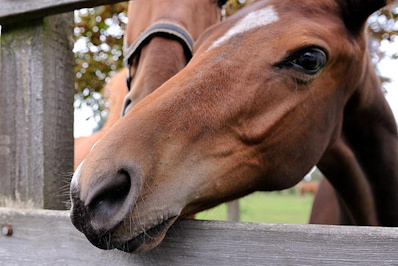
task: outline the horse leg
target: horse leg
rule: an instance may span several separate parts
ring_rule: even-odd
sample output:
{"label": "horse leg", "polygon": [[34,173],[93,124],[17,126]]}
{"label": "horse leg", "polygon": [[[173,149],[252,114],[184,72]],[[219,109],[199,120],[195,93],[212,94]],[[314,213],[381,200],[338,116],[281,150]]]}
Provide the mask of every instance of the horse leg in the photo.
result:
{"label": "horse leg", "polygon": [[362,225],[377,225],[377,220],[376,215],[374,212],[374,204],[371,190],[364,174],[351,149],[346,145],[342,139],[339,139],[328,151],[323,157],[318,165],[319,168],[325,175],[342,198],[345,205],[350,211],[349,214],[350,218],[355,224]]}
{"label": "horse leg", "polygon": [[318,190],[316,193],[313,204],[309,222],[311,224],[318,224],[341,225],[352,225],[353,223],[350,218],[344,206],[329,181],[324,177],[320,182]]}

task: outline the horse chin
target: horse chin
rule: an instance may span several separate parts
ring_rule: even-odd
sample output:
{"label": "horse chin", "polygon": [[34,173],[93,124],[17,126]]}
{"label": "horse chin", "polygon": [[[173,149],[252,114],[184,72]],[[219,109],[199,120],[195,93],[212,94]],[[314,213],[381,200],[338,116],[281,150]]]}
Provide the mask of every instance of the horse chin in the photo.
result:
{"label": "horse chin", "polygon": [[168,230],[171,226],[177,219],[177,216],[174,216],[154,226],[129,240],[125,241],[114,241],[113,246],[122,251],[129,253],[139,254],[150,250],[154,248],[159,245],[164,238]]}

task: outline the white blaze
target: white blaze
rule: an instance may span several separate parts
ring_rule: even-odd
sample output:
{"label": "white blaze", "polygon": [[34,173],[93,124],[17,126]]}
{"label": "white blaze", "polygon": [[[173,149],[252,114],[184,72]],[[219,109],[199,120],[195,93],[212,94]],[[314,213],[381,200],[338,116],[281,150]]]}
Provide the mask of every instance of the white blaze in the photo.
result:
{"label": "white blaze", "polygon": [[91,148],[90,151],[91,152],[92,151],[99,141],[98,139]]}
{"label": "white blaze", "polygon": [[270,24],[277,21],[279,19],[278,15],[273,6],[268,7],[252,12],[248,14],[243,18],[235,25],[230,29],[226,33],[226,34],[221,37],[214,42],[207,50],[209,50],[219,46],[223,43],[229,39],[234,36],[256,28]]}

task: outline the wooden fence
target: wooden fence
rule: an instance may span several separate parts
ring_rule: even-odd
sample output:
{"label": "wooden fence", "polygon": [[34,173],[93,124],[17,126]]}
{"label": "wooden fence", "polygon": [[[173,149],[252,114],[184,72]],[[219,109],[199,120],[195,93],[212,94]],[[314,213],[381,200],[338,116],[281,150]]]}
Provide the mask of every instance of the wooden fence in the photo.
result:
{"label": "wooden fence", "polygon": [[278,225],[209,221],[180,221],[173,226],[160,246],[153,250],[142,255],[137,255],[116,251],[103,251],[94,247],[71,225],[68,212],[62,211],[39,210],[31,211],[0,208],[0,220],[12,226],[13,233],[10,237],[0,236],[0,265],[121,265],[231,265],[346,265],[398,265],[398,228],[329,226],[311,225]]}
{"label": "wooden fence", "polygon": [[[197,221],[182,221],[173,226],[160,246],[151,252],[139,256],[116,251],[102,251],[91,245],[71,224],[67,212],[55,210],[65,209],[66,193],[60,193],[62,187],[67,187],[73,168],[73,90],[74,83],[73,56],[73,9],[113,3],[119,0],[41,0],[33,1],[11,0],[0,0],[0,23],[2,27],[0,48],[0,224],[2,231],[0,237],[0,265],[215,265],[320,265],[348,265],[352,264],[367,265],[398,264],[398,228],[313,226],[307,225],[274,225]],[[8,237],[11,228],[13,233]]]}

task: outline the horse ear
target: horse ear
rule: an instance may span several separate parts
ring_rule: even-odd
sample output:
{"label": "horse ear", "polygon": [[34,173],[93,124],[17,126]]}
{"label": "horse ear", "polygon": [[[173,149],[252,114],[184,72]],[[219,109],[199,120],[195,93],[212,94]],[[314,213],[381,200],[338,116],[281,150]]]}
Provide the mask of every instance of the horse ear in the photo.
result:
{"label": "horse ear", "polygon": [[372,13],[393,2],[393,0],[335,0],[340,5],[344,18],[345,23],[348,29],[353,31],[357,31],[361,30],[365,23],[367,19]]}

